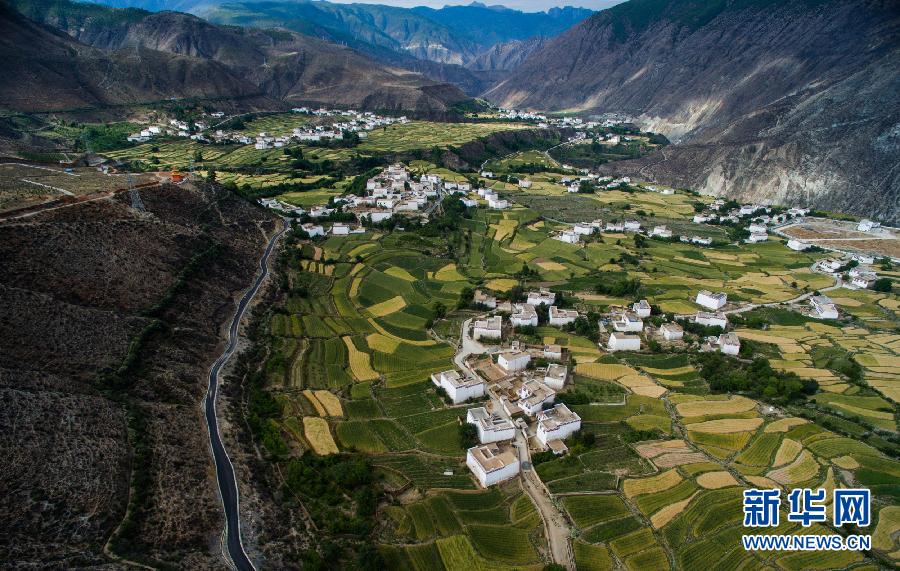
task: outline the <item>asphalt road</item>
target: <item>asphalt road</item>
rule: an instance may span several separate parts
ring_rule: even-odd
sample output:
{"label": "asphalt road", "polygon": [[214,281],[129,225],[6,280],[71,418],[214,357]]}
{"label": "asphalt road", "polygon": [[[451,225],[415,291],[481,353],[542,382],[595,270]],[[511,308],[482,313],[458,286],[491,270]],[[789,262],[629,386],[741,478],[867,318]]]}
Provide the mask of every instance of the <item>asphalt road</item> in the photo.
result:
{"label": "asphalt road", "polygon": [[234,353],[238,339],[238,328],[246,309],[268,274],[268,260],[278,239],[285,233],[285,227],[271,238],[260,260],[260,270],[254,283],[244,294],[238,304],[229,329],[228,345],[210,369],[208,380],[208,388],[204,403],[205,414],[216,472],[216,476],[226,518],[225,535],[225,547],[234,567],[240,571],[250,571],[256,569],[243,548],[240,531],[239,495],[233,465],[223,444],[219,431],[216,412],[216,400],[220,371]]}

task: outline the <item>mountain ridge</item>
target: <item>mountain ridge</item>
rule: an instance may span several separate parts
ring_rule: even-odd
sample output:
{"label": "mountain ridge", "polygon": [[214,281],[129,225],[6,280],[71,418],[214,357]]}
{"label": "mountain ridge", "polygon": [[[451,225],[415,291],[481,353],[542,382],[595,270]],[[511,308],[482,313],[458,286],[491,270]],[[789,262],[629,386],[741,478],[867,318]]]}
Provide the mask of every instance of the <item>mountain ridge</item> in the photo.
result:
{"label": "mountain ridge", "polygon": [[[900,120],[900,101],[894,64],[900,56],[900,9],[890,3],[871,0],[840,2],[833,0],[719,0],[709,3],[667,0],[632,0],[596,14],[545,45],[485,95],[491,101],[506,106],[587,112],[612,112],[630,115],[644,128],[662,133],[679,144],[666,149],[667,158],[647,157],[634,164],[634,171],[660,182],[678,182],[707,193],[798,204],[811,203],[896,220],[900,179],[892,166],[900,161],[897,144],[872,145],[881,137],[893,142],[892,130]],[[859,70],[868,70],[868,77],[879,78],[880,91],[873,91]],[[708,162],[689,157],[693,149]],[[632,168],[628,163],[614,166],[619,170]]]}

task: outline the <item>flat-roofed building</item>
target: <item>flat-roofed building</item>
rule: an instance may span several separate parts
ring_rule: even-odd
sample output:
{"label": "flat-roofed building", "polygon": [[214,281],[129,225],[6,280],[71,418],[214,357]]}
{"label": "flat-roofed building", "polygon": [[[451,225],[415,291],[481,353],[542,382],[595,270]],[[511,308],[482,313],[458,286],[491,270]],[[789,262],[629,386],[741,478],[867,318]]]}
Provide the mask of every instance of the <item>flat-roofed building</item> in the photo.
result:
{"label": "flat-roofed building", "polygon": [[485,392],[485,384],[483,380],[479,378],[464,376],[460,374],[458,370],[450,370],[437,373],[431,375],[432,382],[438,387],[443,388],[454,404],[459,404],[467,401],[473,398],[478,398],[484,396]]}
{"label": "flat-roofed building", "polygon": [[473,336],[476,341],[483,338],[492,339],[501,339],[502,335],[502,318],[499,316],[495,316],[485,319],[478,320],[474,321]]}
{"label": "flat-roofed building", "polygon": [[473,302],[491,309],[495,309],[497,306],[497,298],[478,289],[479,290],[475,290],[473,297]]}
{"label": "flat-roofed building", "polygon": [[520,468],[520,462],[513,446],[491,443],[472,447],[467,452],[466,463],[480,484],[485,488],[510,479],[518,475]]}
{"label": "flat-roofed building", "polygon": [[723,333],[718,338],[717,342],[722,353],[732,355],[738,355],[740,348],[740,338],[734,333]]}
{"label": "flat-roofed building", "polygon": [[579,316],[578,311],[574,310],[556,308],[556,306],[550,306],[549,311],[549,324],[555,326],[562,326],[574,322]]}
{"label": "flat-roofed building", "polygon": [[823,295],[813,296],[810,299],[810,304],[813,310],[811,316],[820,319],[837,319],[839,315],[836,305],[831,298]]}
{"label": "flat-roofed building", "polygon": [[610,336],[607,347],[609,351],[635,351],[640,350],[640,337],[636,335],[632,335],[619,332],[613,332]]}
{"label": "flat-roofed building", "polygon": [[537,428],[536,435],[538,440],[546,446],[550,441],[557,440],[564,440],[581,428],[581,418],[567,407],[565,403],[560,403],[549,409],[541,411],[537,416]]}
{"label": "flat-roofed building", "polygon": [[529,416],[533,416],[543,409],[544,404],[551,403],[555,400],[555,391],[542,382],[535,379],[528,379],[519,384],[516,391],[518,401],[515,403],[522,412]]}
{"label": "flat-roofed building", "polygon": [[626,311],[617,315],[611,322],[615,331],[620,332],[642,332],[644,324],[641,318],[635,313]]}
{"label": "flat-roofed building", "polygon": [[558,361],[562,359],[562,347],[557,344],[549,344],[544,346],[543,352],[546,359]]}
{"label": "flat-roofed building", "polygon": [[515,427],[509,419],[495,412],[490,412],[483,406],[467,410],[467,423],[472,424],[476,427],[479,437],[479,442],[483,444],[513,439],[515,436]]}
{"label": "flat-roofed building", "polygon": [[523,370],[527,367],[531,359],[530,355],[528,353],[520,351],[510,351],[498,355],[497,364],[507,372],[513,372]]}
{"label": "flat-roofed building", "polygon": [[639,300],[639,302],[632,304],[632,310],[638,317],[645,318],[650,316],[652,311],[652,307],[646,299]]}
{"label": "flat-roofed building", "polygon": [[514,327],[527,326],[538,326],[538,315],[533,305],[529,303],[523,304],[514,304],[515,311],[510,316],[510,321]]}
{"label": "flat-roofed building", "polygon": [[714,293],[707,290],[701,290],[696,297],[696,303],[713,310],[717,310],[727,304],[727,294],[723,292]]}
{"label": "flat-roofed building", "polygon": [[555,304],[556,294],[544,288],[539,289],[541,290],[528,292],[526,303],[535,306],[542,304],[549,306]]}
{"label": "flat-roofed building", "polygon": [[665,323],[659,328],[660,335],[667,341],[673,341],[682,339],[684,332],[682,326],[676,323]]}
{"label": "flat-roofed building", "polygon": [[568,368],[562,365],[553,363],[555,364],[549,364],[545,373],[543,381],[546,385],[555,390],[560,390],[564,388],[567,378]]}
{"label": "flat-roofed building", "polygon": [[696,314],[694,318],[694,322],[700,325],[713,327],[717,326],[723,328],[727,327],[728,323],[727,316],[722,312],[703,312],[701,311]]}

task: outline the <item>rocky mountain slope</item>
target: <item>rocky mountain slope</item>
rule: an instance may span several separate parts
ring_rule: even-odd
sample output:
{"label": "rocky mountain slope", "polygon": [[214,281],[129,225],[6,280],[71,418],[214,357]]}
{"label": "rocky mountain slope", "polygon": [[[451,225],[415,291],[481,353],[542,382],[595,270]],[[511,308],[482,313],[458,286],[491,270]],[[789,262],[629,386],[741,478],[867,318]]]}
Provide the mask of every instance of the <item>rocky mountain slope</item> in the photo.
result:
{"label": "rocky mountain slope", "polygon": [[837,208],[896,221],[900,207],[900,74],[900,5],[883,0],[788,0],[719,0],[712,2],[677,0],[633,0],[596,14],[536,52],[509,77],[487,92],[488,99],[503,105],[545,109],[617,112],[632,115],[646,128],[662,133],[680,144],[666,148],[665,154],[619,165],[615,168],[711,193],[754,199]]}
{"label": "rocky mountain slope", "polygon": [[265,28],[277,26],[353,47],[381,61],[393,63],[396,56],[406,56],[421,60],[452,65],[468,65],[486,51],[506,42],[556,36],[593,13],[588,9],[568,7],[528,13],[499,6],[488,6],[476,2],[463,6],[448,6],[438,9],[425,7],[405,8],[367,3],[335,3],[317,0],[227,2],[220,0],[103,0],[104,4],[119,7],[138,7],[153,11],[174,10],[190,12],[214,22]]}
{"label": "rocky mountain slope", "polygon": [[223,566],[217,549],[222,520],[200,403],[205,391],[205,375],[222,340],[220,327],[233,313],[233,297],[251,282],[267,237],[276,227],[273,217],[232,194],[210,188],[166,186],[140,190],[146,213],[134,212],[127,193],[111,199],[84,203],[0,224],[0,336],[4,340],[0,358],[0,448],[4,458],[0,515],[5,523],[0,538],[0,556],[6,569],[79,568],[110,565],[103,551],[108,539],[116,554],[158,565],[209,570]]}
{"label": "rocky mountain slope", "polygon": [[[197,77],[199,72],[167,75],[164,70],[149,70],[148,77],[159,81],[184,82],[184,88],[197,96],[240,96],[255,93],[269,97],[272,103],[352,106],[373,109],[396,109],[441,114],[452,104],[467,98],[458,88],[427,79],[422,75],[379,65],[353,50],[295,33],[271,30],[266,31],[214,25],[191,15],[171,12],[151,13],[140,10],[121,10],[57,0],[22,0],[15,4],[28,16],[66,32],[71,38],[56,33],[56,42],[66,43],[68,53],[86,54],[107,62],[109,69],[121,74],[128,65],[145,66],[157,60],[177,62],[192,69],[217,71],[232,82]],[[47,55],[29,53],[29,43],[20,38],[7,38],[4,48],[25,66],[29,61],[47,59]],[[59,83],[61,88],[81,85],[80,80],[66,76],[65,81],[53,74],[30,73],[25,76],[36,83]],[[10,30],[18,34],[20,26],[37,27],[33,22],[10,23]],[[143,82],[130,80],[114,83],[127,87],[141,86]],[[175,89],[165,97],[182,97]]]}
{"label": "rocky mountain slope", "polygon": [[218,62],[151,50],[104,51],[81,44],[64,34],[23,17],[4,4],[0,4],[0,58],[3,62],[5,80],[0,82],[0,99],[7,108],[23,111],[61,110],[161,100],[173,97],[243,97],[258,93],[258,88]]}

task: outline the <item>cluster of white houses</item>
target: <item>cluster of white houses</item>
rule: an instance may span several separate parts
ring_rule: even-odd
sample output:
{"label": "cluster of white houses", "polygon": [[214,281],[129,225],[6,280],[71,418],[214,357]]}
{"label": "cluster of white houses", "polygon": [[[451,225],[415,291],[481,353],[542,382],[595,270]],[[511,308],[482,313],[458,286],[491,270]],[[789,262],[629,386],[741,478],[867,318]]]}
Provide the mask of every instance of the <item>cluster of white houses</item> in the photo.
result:
{"label": "cluster of white houses", "polygon": [[[293,113],[313,115],[320,118],[335,117],[333,121],[324,120],[315,125],[307,125],[293,129],[291,133],[275,135],[263,131],[253,135],[240,131],[215,130],[205,121],[199,120],[192,123],[176,119],[170,119],[168,124],[163,123],[150,125],[138,132],[127,136],[129,142],[146,142],[157,137],[166,137],[189,138],[203,142],[252,145],[258,150],[284,147],[294,142],[317,142],[331,140],[341,140],[346,132],[356,133],[360,138],[366,138],[368,132],[377,128],[397,123],[406,123],[410,120],[406,116],[396,117],[380,116],[374,113],[353,110],[319,109],[314,110],[304,107],[291,109]],[[220,119],[225,116],[223,112],[214,112],[209,117]]]}
{"label": "cluster of white houses", "polygon": [[[552,237],[557,240],[572,244],[580,244],[584,236],[589,236],[595,233],[607,232],[612,233],[636,233],[645,235],[650,237],[667,239],[675,237],[673,231],[665,225],[656,225],[649,229],[644,228],[641,222],[637,220],[611,221],[605,223],[598,219],[590,222],[581,222],[573,224],[570,228],[564,229],[556,233]],[[700,245],[712,245],[712,238],[696,236],[679,236],[680,241]]]}

